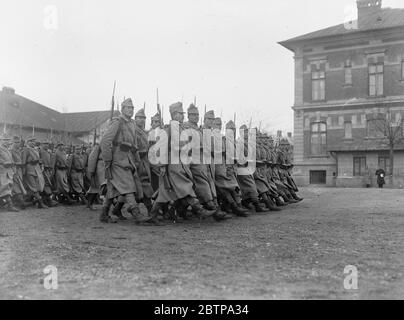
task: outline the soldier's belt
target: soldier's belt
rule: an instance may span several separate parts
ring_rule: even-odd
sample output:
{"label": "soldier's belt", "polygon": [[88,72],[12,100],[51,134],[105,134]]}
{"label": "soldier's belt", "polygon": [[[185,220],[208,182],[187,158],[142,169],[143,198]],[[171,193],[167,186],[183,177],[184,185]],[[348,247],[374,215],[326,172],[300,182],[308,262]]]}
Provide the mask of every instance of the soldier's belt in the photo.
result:
{"label": "soldier's belt", "polygon": [[72,168],[72,171],[79,172],[84,172],[84,169],[80,169]]}
{"label": "soldier's belt", "polygon": [[14,166],[11,162],[10,164],[0,164],[0,166],[4,167],[5,168],[12,168]]}
{"label": "soldier's belt", "polygon": [[35,161],[31,161],[27,162],[27,164],[34,165],[40,164],[39,163],[39,161],[37,160]]}
{"label": "soldier's belt", "polygon": [[63,167],[57,166],[57,168],[56,166],[57,170],[67,170],[67,167]]}

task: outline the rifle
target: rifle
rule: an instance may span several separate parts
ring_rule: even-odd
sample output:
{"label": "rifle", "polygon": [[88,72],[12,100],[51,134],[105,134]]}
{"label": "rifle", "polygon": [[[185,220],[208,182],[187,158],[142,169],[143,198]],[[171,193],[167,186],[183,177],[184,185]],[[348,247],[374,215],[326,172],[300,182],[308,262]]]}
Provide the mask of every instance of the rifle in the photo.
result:
{"label": "rifle", "polygon": [[112,96],[111,107],[110,121],[112,121],[114,113],[115,103],[115,92],[116,86],[116,82],[115,80],[114,85]]}
{"label": "rifle", "polygon": [[157,110],[160,120],[160,127],[163,127],[163,123],[162,114],[159,102],[159,92],[157,87]]}

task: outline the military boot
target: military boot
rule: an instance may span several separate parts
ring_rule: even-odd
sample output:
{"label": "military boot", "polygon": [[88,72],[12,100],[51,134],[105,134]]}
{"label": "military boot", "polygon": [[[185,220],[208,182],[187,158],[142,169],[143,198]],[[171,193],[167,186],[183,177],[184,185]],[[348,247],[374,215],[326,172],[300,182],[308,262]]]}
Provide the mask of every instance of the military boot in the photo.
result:
{"label": "military boot", "polygon": [[96,208],[94,206],[95,196],[96,198],[97,194],[88,194],[88,197],[87,208],[91,210],[92,211],[96,211]]}
{"label": "military boot", "polygon": [[82,204],[87,206],[88,202],[84,194],[79,194],[78,197],[81,203]]}
{"label": "military boot", "polygon": [[285,206],[287,205],[280,197],[276,197],[275,200],[276,204],[279,208],[281,206]]}
{"label": "military boot", "polygon": [[12,199],[11,201],[11,197],[7,197],[5,207],[3,207],[7,210],[5,211],[14,212],[19,212],[20,210],[16,208],[13,204]]}
{"label": "military boot", "polygon": [[117,216],[119,220],[123,221],[127,220],[127,218],[123,216],[121,211],[124,205],[124,203],[120,202],[118,202],[114,207],[112,211],[112,215]]}
{"label": "military boot", "polygon": [[24,200],[22,195],[20,194],[14,196],[14,200],[13,201],[16,205],[18,207],[22,210],[25,210],[27,206],[27,205]]}
{"label": "military boot", "polygon": [[263,195],[263,200],[268,209],[270,209],[270,211],[281,211],[281,209],[275,206],[275,205],[271,199],[271,198],[266,195]]}
{"label": "military boot", "polygon": [[195,204],[193,205],[192,206],[192,212],[201,220],[203,220],[212,216],[216,213],[216,210],[207,210],[203,208],[200,204]]}
{"label": "military boot", "polygon": [[247,217],[249,216],[248,211],[247,209],[243,209],[242,207],[237,205],[236,203],[232,203],[231,206],[232,211],[236,216],[241,217]]}
{"label": "military boot", "polygon": [[45,204],[42,199],[39,199],[38,202],[38,209],[48,209],[50,208],[46,205]]}
{"label": "military boot", "polygon": [[261,208],[260,202],[259,204],[258,200],[253,200],[253,202],[252,203],[255,209],[255,212],[260,213],[266,213],[270,211],[266,209],[262,207]]}
{"label": "military boot", "polygon": [[114,221],[109,215],[109,206],[103,206],[101,214],[99,218],[100,222],[105,223],[115,223],[118,221]]}
{"label": "military boot", "polygon": [[58,205],[58,203],[52,199],[50,195],[48,195],[44,197],[44,202],[46,206],[50,207],[54,207]]}

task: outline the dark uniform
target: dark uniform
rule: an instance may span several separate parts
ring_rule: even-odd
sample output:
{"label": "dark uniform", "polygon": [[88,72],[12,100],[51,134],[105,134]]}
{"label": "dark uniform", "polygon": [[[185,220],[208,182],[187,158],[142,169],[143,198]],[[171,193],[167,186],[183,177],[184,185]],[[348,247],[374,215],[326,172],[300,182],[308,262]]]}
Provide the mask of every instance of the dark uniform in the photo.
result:
{"label": "dark uniform", "polygon": [[50,207],[56,206],[58,204],[52,200],[53,189],[53,172],[54,164],[52,161],[54,160],[50,151],[49,150],[49,143],[45,141],[41,144],[39,152],[41,163],[43,170],[43,174],[45,182],[44,190],[42,194],[42,197],[45,204]]}
{"label": "dark uniform", "polygon": [[82,153],[82,150],[80,146],[76,146],[75,151],[69,158],[67,163],[68,169],[68,176],[70,176],[71,193],[77,197],[83,204],[87,204],[87,201],[85,197],[84,177],[85,173],[85,158]]}
{"label": "dark uniform", "polygon": [[67,155],[65,151],[64,144],[60,142],[57,146],[57,150],[55,154],[54,168],[55,176],[56,189],[60,198],[60,201],[64,201],[68,204],[72,204],[72,200],[69,194],[70,193],[70,189],[67,172],[68,172],[68,168]]}

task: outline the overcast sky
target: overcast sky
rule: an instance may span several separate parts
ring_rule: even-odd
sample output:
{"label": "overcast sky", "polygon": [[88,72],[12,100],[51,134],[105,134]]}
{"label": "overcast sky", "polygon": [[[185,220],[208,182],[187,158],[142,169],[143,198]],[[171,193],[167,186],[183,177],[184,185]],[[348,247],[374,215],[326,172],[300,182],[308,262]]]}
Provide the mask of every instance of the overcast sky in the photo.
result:
{"label": "overcast sky", "polygon": [[[138,110],[146,101],[148,117],[156,112],[156,87],[160,92],[160,103],[165,106],[165,119],[168,119],[168,105],[183,99],[185,110],[197,95],[197,106],[203,111],[205,104],[219,115],[222,111],[224,122],[231,119],[236,111],[239,125],[253,117],[253,126],[262,121],[262,126],[274,132],[279,129],[293,131],[293,54],[276,43],[295,36],[344,22],[350,11],[356,4],[356,0],[284,0],[280,1],[258,0],[78,0],[2,0],[0,14],[0,86],[11,86],[19,94],[57,110],[70,112],[104,110],[109,109],[114,79],[117,80],[117,99],[121,102],[124,96],[132,98]],[[404,7],[403,0],[383,0],[383,7]]]}

